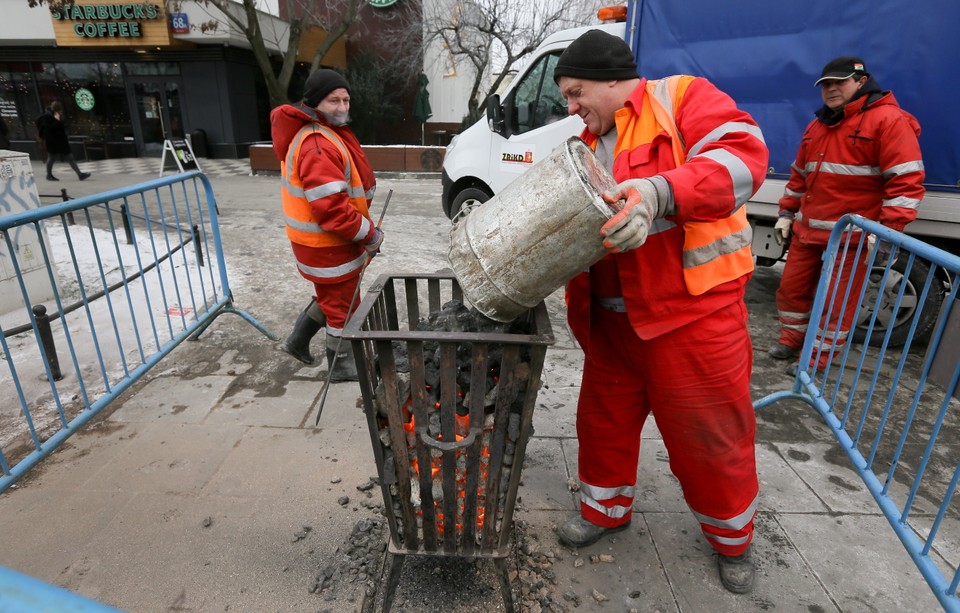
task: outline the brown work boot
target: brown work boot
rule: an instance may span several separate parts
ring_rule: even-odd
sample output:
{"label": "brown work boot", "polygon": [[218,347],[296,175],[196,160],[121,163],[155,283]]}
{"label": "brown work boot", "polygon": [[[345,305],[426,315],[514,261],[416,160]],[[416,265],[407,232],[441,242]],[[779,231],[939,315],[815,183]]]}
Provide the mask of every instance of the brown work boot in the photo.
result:
{"label": "brown work boot", "polygon": [[719,571],[722,584],[728,591],[739,594],[747,593],[752,590],[755,578],[755,570],[752,558],[751,546],[748,546],[747,550],[739,556],[732,556],[718,555]]}
{"label": "brown work boot", "polygon": [[610,528],[606,528],[592,523],[579,514],[564,523],[558,530],[558,535],[561,542],[566,545],[573,547],[584,547],[592,544],[596,542],[605,534],[612,533],[624,530],[630,525],[630,521],[618,526]]}

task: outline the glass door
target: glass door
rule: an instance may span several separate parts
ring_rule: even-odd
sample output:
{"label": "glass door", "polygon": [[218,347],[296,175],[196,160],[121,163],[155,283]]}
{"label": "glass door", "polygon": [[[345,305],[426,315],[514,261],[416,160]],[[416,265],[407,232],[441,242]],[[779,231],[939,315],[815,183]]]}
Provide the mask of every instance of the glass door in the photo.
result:
{"label": "glass door", "polygon": [[164,77],[141,77],[131,81],[133,93],[132,99],[136,108],[136,116],[138,148],[142,155],[161,155],[164,140],[184,137],[179,83]]}

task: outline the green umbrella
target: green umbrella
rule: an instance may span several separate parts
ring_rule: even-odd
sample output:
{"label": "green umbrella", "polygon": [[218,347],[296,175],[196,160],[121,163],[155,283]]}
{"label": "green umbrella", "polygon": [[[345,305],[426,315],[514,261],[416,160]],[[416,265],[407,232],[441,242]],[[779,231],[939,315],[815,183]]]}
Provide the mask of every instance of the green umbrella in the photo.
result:
{"label": "green umbrella", "polygon": [[421,145],[424,145],[424,125],[432,115],[432,111],[429,100],[429,93],[426,86],[429,82],[427,76],[421,72],[418,78],[418,90],[415,97],[412,114],[414,118],[421,123]]}

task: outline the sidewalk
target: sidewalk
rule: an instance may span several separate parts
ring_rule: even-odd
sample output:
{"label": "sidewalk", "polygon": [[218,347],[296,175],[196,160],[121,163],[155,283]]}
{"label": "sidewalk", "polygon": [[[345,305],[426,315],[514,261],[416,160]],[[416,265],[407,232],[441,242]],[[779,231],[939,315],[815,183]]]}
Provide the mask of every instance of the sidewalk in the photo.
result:
{"label": "sidewalk", "polygon": [[[96,424],[75,436],[0,499],[0,564],[128,611],[367,611],[381,595],[385,534],[379,488],[369,486],[376,469],[355,383],[333,385],[318,428],[313,426],[326,367],[303,368],[238,317],[223,316],[196,342],[185,342],[110,408]],[[754,550],[759,575],[754,593],[737,597],[720,587],[714,556],[682,498],[654,424],[644,432],[633,524],[628,530],[578,552],[560,546],[552,529],[577,509],[569,484],[577,475],[575,412],[582,354],[564,325],[562,300],[555,294],[548,302],[557,344],[549,348],[520,490],[514,588],[521,591],[521,611],[757,612],[762,611],[936,611],[939,604],[818,417],[805,405],[785,402],[759,414],[757,453],[762,490]],[[308,295],[307,285],[296,275],[279,217],[277,177],[213,176],[235,303],[284,337]],[[377,213],[389,189],[395,190],[384,224],[386,243],[363,279],[367,288],[380,273],[432,272],[445,267],[449,225],[439,208],[440,179],[382,179],[374,209]],[[504,609],[492,564],[410,557],[404,567],[393,611],[495,611]],[[780,270],[759,269],[747,289],[755,360],[754,397],[789,387],[792,378],[765,354],[776,321],[773,297]],[[92,193],[156,177],[156,173],[109,175],[88,162],[79,165],[94,176],[84,182],[51,184]]]}

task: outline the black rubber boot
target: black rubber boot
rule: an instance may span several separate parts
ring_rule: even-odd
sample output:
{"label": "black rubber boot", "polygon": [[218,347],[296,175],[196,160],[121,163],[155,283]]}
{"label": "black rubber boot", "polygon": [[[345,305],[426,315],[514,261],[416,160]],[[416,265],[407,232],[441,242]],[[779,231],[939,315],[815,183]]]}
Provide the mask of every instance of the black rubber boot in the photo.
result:
{"label": "black rubber boot", "polygon": [[[326,352],[328,368],[330,369],[330,382],[358,381],[359,380],[352,348],[350,341],[344,340],[341,343],[339,338],[328,335],[326,338]],[[339,352],[337,350],[338,341],[340,345]]]}
{"label": "black rubber boot", "polygon": [[306,365],[313,365],[317,362],[310,352],[310,343],[312,339],[325,324],[325,317],[315,301],[311,299],[310,303],[298,317],[293,331],[280,346],[282,350]]}
{"label": "black rubber boot", "polygon": [[799,350],[781,343],[779,343],[768,350],[768,355],[771,357],[778,360],[791,360],[796,358],[799,354]]}

